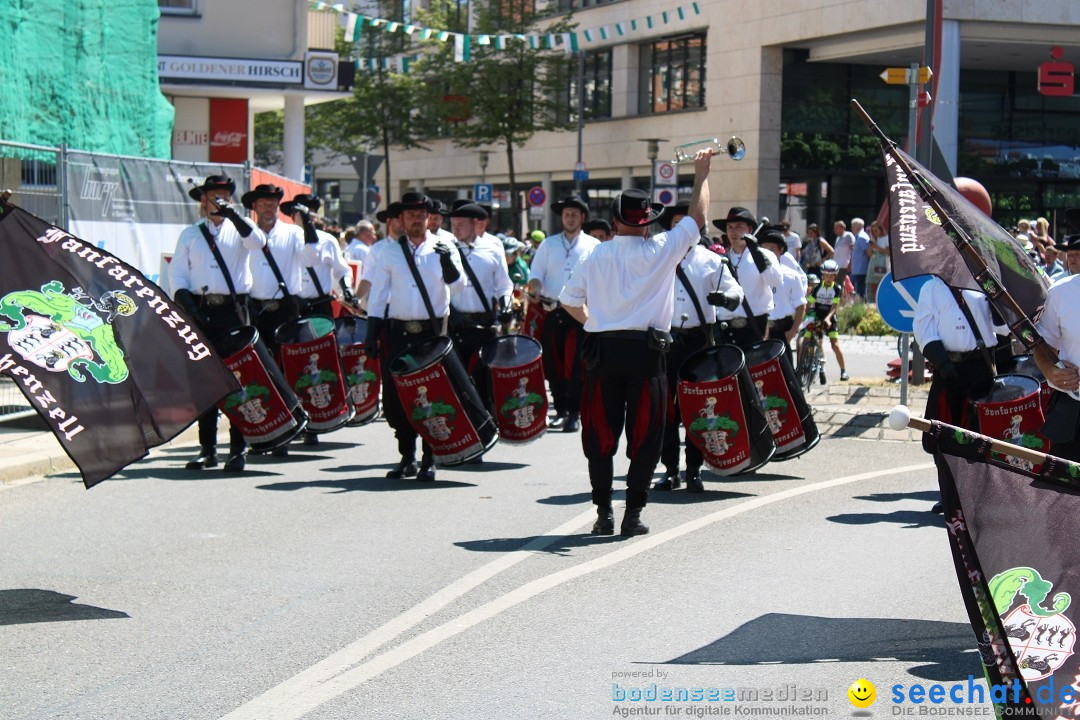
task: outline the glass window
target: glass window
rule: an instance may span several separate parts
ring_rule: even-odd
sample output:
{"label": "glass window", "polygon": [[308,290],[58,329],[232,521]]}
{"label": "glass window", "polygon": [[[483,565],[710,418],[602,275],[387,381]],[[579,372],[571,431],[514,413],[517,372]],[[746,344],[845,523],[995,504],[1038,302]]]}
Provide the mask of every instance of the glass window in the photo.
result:
{"label": "glass window", "polygon": [[558,9],[560,13],[567,13],[582,9],[603,5],[619,1],[617,0],[558,0]]}
{"label": "glass window", "polygon": [[193,15],[197,14],[198,8],[198,0],[158,0],[159,8],[162,14]]}
{"label": "glass window", "polygon": [[703,32],[689,35],[661,40],[641,47],[641,75],[639,89],[639,112],[643,114],[666,112],[705,107],[705,63],[706,37]]}
{"label": "glass window", "polygon": [[[611,84],[612,72],[612,52],[609,48],[585,53],[583,77],[585,120],[611,118],[612,92]],[[565,85],[566,94],[560,106],[561,114],[560,121],[576,124],[578,113],[578,91],[579,67],[578,62],[572,62],[567,65],[568,78]]]}

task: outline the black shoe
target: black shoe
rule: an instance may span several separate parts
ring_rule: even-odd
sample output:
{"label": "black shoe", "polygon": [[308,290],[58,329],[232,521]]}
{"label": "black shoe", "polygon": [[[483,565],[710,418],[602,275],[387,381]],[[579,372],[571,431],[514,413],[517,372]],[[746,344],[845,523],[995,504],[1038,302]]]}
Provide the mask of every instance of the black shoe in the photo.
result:
{"label": "black shoe", "polygon": [[282,446],[271,451],[270,455],[274,457],[288,457],[288,446]]}
{"label": "black shoe", "polygon": [[839,377],[840,381],[848,381],[849,379],[848,373],[846,372],[847,371],[842,369]]}
{"label": "black shoe", "polygon": [[597,519],[592,528],[591,535],[610,535],[614,534],[614,514],[611,506],[597,506]]}
{"label": "black shoe", "polygon": [[932,506],[931,511],[932,514],[938,514],[943,515],[944,513],[943,504],[940,500]]}
{"label": "black shoe", "polygon": [[704,493],[704,487],[702,482],[700,469],[696,469],[692,470],[688,469],[685,474],[686,486],[687,492],[694,493]]}
{"label": "black shoe", "polygon": [[664,477],[659,481],[654,484],[652,489],[658,491],[670,491],[675,490],[682,486],[677,469],[676,471],[666,471]]}
{"label": "black shoe", "polygon": [[223,468],[225,472],[236,473],[242,472],[245,469],[247,450],[238,453],[230,454]]}
{"label": "black shoe", "polygon": [[567,433],[574,432],[578,432],[580,429],[580,417],[579,413],[571,413],[567,415],[565,422],[562,424],[562,431]]}
{"label": "black shoe", "polygon": [[647,534],[649,531],[649,527],[640,521],[641,508],[628,509],[625,512],[620,531],[622,536],[634,536]]}
{"label": "black shoe", "polygon": [[302,444],[306,446],[315,446],[319,445],[319,438],[317,434],[309,432],[304,434],[304,435]]}
{"label": "black shoe", "polygon": [[557,429],[563,426],[567,419],[567,415],[564,413],[557,413],[555,417],[548,421],[548,427],[553,429]]}
{"label": "black shoe", "polygon": [[422,462],[416,477],[416,481],[431,482],[436,479],[436,473],[434,465],[429,461]]}
{"label": "black shoe", "polygon": [[399,463],[386,474],[386,478],[391,479],[395,479],[412,478],[417,476],[418,470],[417,465],[413,457],[403,457]]}
{"label": "black shoe", "polygon": [[203,448],[198,457],[186,463],[185,468],[189,470],[196,470],[207,469],[217,467],[218,463],[218,459],[215,450]]}
{"label": "black shoe", "polygon": [[819,374],[819,381],[821,385],[825,385],[827,381],[826,380],[826,376],[824,371],[820,371]]}

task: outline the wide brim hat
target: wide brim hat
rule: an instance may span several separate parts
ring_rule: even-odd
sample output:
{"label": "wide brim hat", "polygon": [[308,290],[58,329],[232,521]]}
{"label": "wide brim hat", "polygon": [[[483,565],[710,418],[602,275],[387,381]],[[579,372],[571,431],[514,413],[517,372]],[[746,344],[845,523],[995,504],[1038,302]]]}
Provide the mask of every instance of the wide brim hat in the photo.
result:
{"label": "wide brim hat", "polygon": [[726,232],[727,223],[733,221],[740,222],[744,222],[752,228],[757,227],[757,219],[748,209],[741,207],[733,207],[729,209],[727,216],[723,219],[714,220],[713,225],[717,228]]}
{"label": "wide brim hat", "polygon": [[675,215],[689,215],[689,203],[680,203],[666,207],[662,216],[659,222],[661,226],[664,230],[669,230],[672,228]]}
{"label": "wide brim hat", "polygon": [[431,206],[429,212],[434,214],[445,215],[447,214],[447,208],[441,200],[434,198],[430,198],[430,202]]}
{"label": "wide brim hat", "polygon": [[781,250],[781,254],[786,251],[787,245],[782,228],[777,225],[764,225],[756,234],[757,240],[759,245],[763,245],[769,243],[778,245]]}
{"label": "wide brim hat", "polygon": [[612,227],[610,222],[605,219],[600,218],[587,221],[582,226],[582,231],[591,235],[594,230],[602,230],[606,233],[612,233]]}
{"label": "wide brim hat", "polygon": [[249,210],[253,209],[253,205],[256,200],[266,198],[274,199],[280,202],[284,196],[284,191],[281,187],[271,184],[260,184],[243,195],[241,199],[243,206]]}
{"label": "wide brim hat", "polygon": [[1059,251],[1066,252],[1072,250],[1080,250],[1080,234],[1067,236],[1061,241],[1056,243],[1053,247]]}
{"label": "wide brim hat", "polygon": [[227,190],[230,195],[234,194],[236,189],[236,185],[231,179],[224,175],[208,175],[201,186],[193,187],[188,190],[189,197],[194,200],[199,201],[204,192],[211,190]]}
{"label": "wide brim hat", "polygon": [[433,210],[433,204],[431,199],[425,194],[417,192],[405,192],[398,204],[401,211],[412,210],[424,210],[430,212]]}
{"label": "wide brim hat", "polygon": [[575,208],[588,215],[589,208],[586,202],[578,196],[570,196],[552,204],[552,210],[556,213],[561,214],[564,209],[569,208]]}
{"label": "wide brim hat", "polygon": [[321,206],[321,199],[312,194],[301,193],[296,195],[289,201],[285,202],[280,205],[280,212],[288,216],[294,215],[296,205],[301,205],[308,208],[311,212],[318,212]]}
{"label": "wide brim hat", "polygon": [[449,213],[449,218],[464,218],[478,220],[483,220],[489,217],[488,213],[480,205],[473,203],[467,203],[456,208]]}
{"label": "wide brim hat", "polygon": [[631,189],[623,192],[612,201],[612,213],[616,221],[628,227],[644,227],[653,223],[660,219],[666,206],[659,203],[651,203],[649,196],[646,192],[636,189]]}
{"label": "wide brim hat", "polygon": [[384,225],[388,219],[399,218],[401,210],[400,204],[396,201],[391,203],[383,210],[376,212],[376,220]]}

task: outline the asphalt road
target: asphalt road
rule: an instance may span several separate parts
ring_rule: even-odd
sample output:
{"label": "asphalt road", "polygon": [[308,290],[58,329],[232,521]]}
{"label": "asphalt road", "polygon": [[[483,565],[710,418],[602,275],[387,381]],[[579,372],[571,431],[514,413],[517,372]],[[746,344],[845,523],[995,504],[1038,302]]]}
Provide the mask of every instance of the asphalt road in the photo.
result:
{"label": "asphalt road", "polygon": [[[940,517],[928,514],[936,483],[929,459],[916,444],[826,439],[808,456],[737,478],[706,477],[706,494],[656,493],[644,516],[653,533],[634,539],[587,537],[593,515],[578,434],[552,434],[527,447],[495,446],[482,467],[441,471],[435,484],[382,478],[395,459],[389,428],[380,423],[330,434],[318,449],[295,446],[287,461],[255,458],[242,476],[183,471],[188,449],[170,447],[87,492],[72,473],[0,490],[0,718],[124,718],[336,719],[430,718],[607,718],[636,707],[689,718],[722,709],[716,701],[634,703],[618,695],[656,687],[758,689],[760,698],[741,705],[768,709],[789,703],[761,700],[763,691],[811,692],[814,712],[850,717],[847,687],[862,676],[877,684],[880,699],[893,683],[962,681],[979,671]],[[880,700],[874,714],[887,717],[890,708]]]}

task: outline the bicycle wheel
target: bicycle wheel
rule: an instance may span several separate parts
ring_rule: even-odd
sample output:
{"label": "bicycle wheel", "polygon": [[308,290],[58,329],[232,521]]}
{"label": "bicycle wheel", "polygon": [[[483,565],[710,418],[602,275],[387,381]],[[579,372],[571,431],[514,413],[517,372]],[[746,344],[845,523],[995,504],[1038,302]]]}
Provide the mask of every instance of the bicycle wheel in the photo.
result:
{"label": "bicycle wheel", "polygon": [[800,386],[806,391],[810,391],[812,387],[815,374],[814,367],[814,360],[816,356],[816,342],[810,339],[806,339],[803,343],[800,352],[796,374]]}

